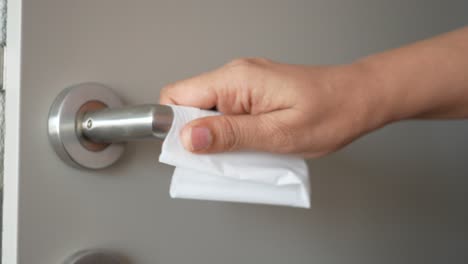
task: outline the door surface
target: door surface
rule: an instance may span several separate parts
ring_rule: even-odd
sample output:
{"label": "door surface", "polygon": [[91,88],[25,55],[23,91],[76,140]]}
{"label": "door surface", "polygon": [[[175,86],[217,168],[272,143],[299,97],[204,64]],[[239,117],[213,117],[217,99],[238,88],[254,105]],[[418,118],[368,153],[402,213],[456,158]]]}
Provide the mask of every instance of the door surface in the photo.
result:
{"label": "door surface", "polygon": [[322,263],[468,263],[468,121],[432,122],[405,122],[389,126],[360,140],[336,154],[310,162],[313,207],[309,210],[270,206],[170,199],[168,192],[172,167],[157,163],[160,142],[130,143],[123,159],[111,168],[99,171],[86,171],[70,168],[55,155],[47,139],[47,115],[52,101],[65,87],[85,81],[96,81],[112,87],[129,104],[157,103],[160,88],[167,84],[217,67],[236,57],[259,56],[290,63],[307,64],[347,63],[361,56],[394,47],[468,24],[468,1],[340,0],[291,1],[243,0],[237,1],[89,0],[73,1],[45,0],[9,0],[6,87],[7,115],[3,264],[57,264],[76,251],[88,248],[111,248],[129,256],[134,263],[155,264]]}

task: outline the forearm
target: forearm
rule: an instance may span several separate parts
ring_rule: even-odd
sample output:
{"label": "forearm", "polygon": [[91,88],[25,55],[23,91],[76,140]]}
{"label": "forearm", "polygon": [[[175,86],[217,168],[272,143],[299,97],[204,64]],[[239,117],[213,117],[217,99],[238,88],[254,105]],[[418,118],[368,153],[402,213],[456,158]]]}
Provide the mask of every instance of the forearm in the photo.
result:
{"label": "forearm", "polygon": [[468,118],[468,27],[394,50],[370,56],[358,61],[353,65],[365,72],[363,84],[373,99],[372,103],[381,110],[381,115],[385,117],[387,123],[398,120],[416,118]]}

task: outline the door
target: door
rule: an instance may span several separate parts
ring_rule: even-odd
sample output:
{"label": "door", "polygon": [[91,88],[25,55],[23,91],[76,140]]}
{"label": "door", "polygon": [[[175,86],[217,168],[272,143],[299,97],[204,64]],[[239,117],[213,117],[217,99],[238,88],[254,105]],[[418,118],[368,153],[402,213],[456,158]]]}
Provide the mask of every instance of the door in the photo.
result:
{"label": "door", "polygon": [[468,24],[468,1],[398,1],[372,0],[341,1],[337,0],[293,1],[241,0],[237,1],[103,0],[99,1],[18,0],[9,2],[6,74],[6,100],[5,187],[2,260],[4,264],[59,263],[82,249],[111,249],[128,256],[132,263],[152,264],[271,263],[466,263],[468,256],[468,194],[468,121],[432,122],[406,122],[392,125],[369,135],[336,154],[309,162],[311,174],[312,206],[310,210],[271,206],[170,199],[168,192],[172,167],[157,163],[161,142],[131,142],[121,160],[110,168],[98,171],[77,170],[66,165],[55,154],[47,139],[47,115],[54,98],[67,86],[87,81],[99,82],[113,88],[127,104],[157,103],[160,88],[169,83],[215,68],[236,57],[258,56],[291,63],[306,64],[347,63],[361,56],[394,47]]}

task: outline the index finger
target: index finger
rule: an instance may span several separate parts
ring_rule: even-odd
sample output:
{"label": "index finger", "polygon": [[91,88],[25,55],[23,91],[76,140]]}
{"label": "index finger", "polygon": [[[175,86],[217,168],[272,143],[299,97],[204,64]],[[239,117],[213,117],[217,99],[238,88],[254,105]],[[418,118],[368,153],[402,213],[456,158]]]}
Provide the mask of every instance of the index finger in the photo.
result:
{"label": "index finger", "polygon": [[170,104],[190,106],[206,109],[210,109],[216,106],[217,102],[217,95],[216,91],[217,81],[216,71],[212,71],[201,75],[171,84],[163,88],[160,93],[160,104]]}

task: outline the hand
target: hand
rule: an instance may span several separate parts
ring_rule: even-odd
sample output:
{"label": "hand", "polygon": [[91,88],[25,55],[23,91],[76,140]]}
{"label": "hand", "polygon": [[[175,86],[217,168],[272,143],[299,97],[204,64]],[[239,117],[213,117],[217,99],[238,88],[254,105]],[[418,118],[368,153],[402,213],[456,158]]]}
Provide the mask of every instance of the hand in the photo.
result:
{"label": "hand", "polygon": [[195,153],[207,153],[240,150],[244,149],[283,153],[297,154],[307,157],[318,157],[339,149],[366,132],[385,124],[385,115],[380,113],[374,96],[359,83],[364,72],[356,65],[326,67],[305,66],[282,64],[263,59],[241,59],[232,62],[214,71],[167,86],[161,91],[160,103],[192,106],[205,109],[215,108],[226,115],[202,118],[191,122],[182,129],[181,136],[185,148]]}
{"label": "hand", "polygon": [[455,31],[394,50],[370,56],[348,65],[323,67],[280,64],[263,59],[244,59],[234,61],[212,72],[165,87],[161,93],[160,102],[164,104],[179,104],[208,109],[215,107],[225,115],[194,120],[183,129],[181,135],[184,146],[189,150],[198,153],[205,153],[249,149],[272,152],[298,154],[307,157],[318,157],[339,149],[365,133],[395,121],[413,118],[435,118],[439,119],[468,118],[468,26]]}

